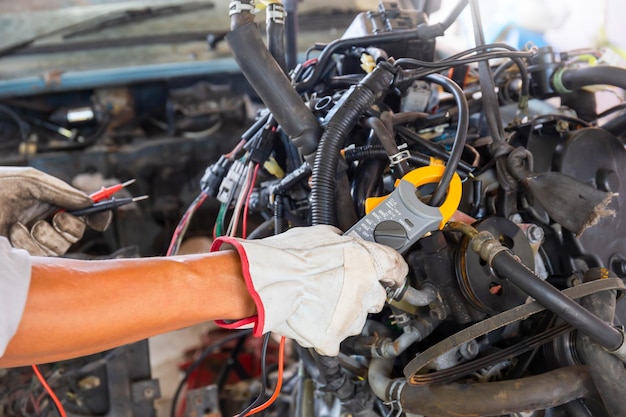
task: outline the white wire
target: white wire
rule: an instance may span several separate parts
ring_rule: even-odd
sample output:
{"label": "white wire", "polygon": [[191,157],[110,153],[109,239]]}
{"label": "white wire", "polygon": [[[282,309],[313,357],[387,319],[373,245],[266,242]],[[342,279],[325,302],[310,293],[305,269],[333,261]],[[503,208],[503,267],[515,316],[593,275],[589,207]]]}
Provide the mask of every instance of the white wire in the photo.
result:
{"label": "white wire", "polygon": [[233,237],[236,235],[239,222],[240,215],[248,193],[249,188],[254,185],[251,182],[253,171],[253,164],[251,161],[247,166],[245,179],[240,191],[230,223],[227,231],[227,235]]}

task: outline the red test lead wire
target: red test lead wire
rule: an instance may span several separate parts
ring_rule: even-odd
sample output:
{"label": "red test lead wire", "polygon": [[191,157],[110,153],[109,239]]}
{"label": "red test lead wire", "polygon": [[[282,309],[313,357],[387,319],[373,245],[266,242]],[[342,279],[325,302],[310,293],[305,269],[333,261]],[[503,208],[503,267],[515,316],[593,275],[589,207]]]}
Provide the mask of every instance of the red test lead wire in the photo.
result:
{"label": "red test lead wire", "polygon": [[137,180],[132,179],[125,182],[107,187],[103,187],[98,191],[91,194],[90,193],[90,197],[94,202],[98,202],[107,199],[111,198],[112,195],[131,184],[132,184]]}

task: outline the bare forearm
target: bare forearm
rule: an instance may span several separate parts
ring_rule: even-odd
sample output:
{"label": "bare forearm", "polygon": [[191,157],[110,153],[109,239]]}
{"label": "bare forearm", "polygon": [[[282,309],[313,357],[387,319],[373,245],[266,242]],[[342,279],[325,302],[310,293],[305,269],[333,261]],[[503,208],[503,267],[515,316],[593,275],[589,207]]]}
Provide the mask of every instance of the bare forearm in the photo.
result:
{"label": "bare forearm", "polygon": [[93,353],[158,334],[209,320],[242,318],[254,314],[255,308],[243,281],[239,259],[232,251],[210,254],[168,258],[150,258],[107,261],[79,261],[55,258],[33,258],[32,280],[25,311],[17,332],[0,361],[0,366],[5,367],[48,362]]}

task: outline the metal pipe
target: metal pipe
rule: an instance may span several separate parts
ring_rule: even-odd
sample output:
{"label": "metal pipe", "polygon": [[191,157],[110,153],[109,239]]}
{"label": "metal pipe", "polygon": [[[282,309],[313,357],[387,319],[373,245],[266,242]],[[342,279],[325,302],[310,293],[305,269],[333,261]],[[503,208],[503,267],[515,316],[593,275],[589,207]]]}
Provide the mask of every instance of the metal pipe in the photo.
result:
{"label": "metal pipe", "polygon": [[387,383],[390,400],[399,400],[404,413],[443,417],[464,417],[508,415],[528,411],[552,408],[595,393],[595,389],[587,366],[571,366],[561,368],[538,375],[512,380],[483,383],[435,385],[414,386],[416,385]]}
{"label": "metal pipe", "polygon": [[384,401],[387,401],[387,390],[391,380],[390,375],[393,368],[394,360],[392,359],[386,359],[374,358],[369,362],[368,373],[368,383],[373,393],[379,398]]}

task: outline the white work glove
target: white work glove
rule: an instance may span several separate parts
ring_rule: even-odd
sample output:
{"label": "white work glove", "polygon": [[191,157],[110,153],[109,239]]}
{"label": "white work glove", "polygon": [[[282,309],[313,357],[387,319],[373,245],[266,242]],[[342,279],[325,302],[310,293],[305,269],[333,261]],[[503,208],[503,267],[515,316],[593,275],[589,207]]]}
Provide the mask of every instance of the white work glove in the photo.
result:
{"label": "white work glove", "polygon": [[[85,230],[86,224],[96,230],[103,231],[108,227],[112,215],[110,211],[92,214],[82,219],[63,211],[58,212],[59,208],[74,210],[91,206],[93,202],[88,195],[72,187],[61,180],[30,167],[0,167],[0,235],[8,237],[14,247],[25,249],[33,256],[59,256],[64,254],[70,246],[81,238]],[[52,215],[51,223],[44,220],[47,215]]]}
{"label": "white work glove", "polygon": [[212,250],[235,249],[239,254],[247,287],[257,306],[257,315],[233,323],[217,322],[221,327],[234,328],[253,325],[255,337],[270,332],[294,339],[303,347],[312,347],[322,355],[335,356],[339,353],[340,342],[349,336],[359,334],[364,326],[368,313],[380,312],[386,300],[386,292],[383,286],[395,287],[403,283],[408,272],[408,267],[400,254],[388,247],[353,237],[341,236],[339,230],[331,226],[314,226],[302,228],[294,228],[282,234],[259,240],[246,240],[235,238],[221,237],[214,242]]}

